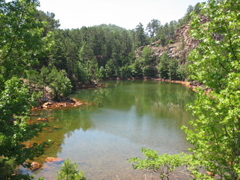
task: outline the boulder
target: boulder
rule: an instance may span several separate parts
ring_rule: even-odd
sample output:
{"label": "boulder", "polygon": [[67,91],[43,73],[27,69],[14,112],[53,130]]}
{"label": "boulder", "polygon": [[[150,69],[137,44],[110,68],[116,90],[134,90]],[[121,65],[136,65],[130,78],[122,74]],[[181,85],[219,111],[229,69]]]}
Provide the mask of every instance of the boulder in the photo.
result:
{"label": "boulder", "polygon": [[36,120],[44,122],[48,122],[48,120],[45,116],[44,118],[39,118]]}
{"label": "boulder", "polygon": [[32,162],[31,165],[30,170],[34,171],[41,168],[42,166],[40,163],[36,162]]}
{"label": "boulder", "polygon": [[61,158],[47,157],[45,160],[45,162],[61,162],[63,160]]}

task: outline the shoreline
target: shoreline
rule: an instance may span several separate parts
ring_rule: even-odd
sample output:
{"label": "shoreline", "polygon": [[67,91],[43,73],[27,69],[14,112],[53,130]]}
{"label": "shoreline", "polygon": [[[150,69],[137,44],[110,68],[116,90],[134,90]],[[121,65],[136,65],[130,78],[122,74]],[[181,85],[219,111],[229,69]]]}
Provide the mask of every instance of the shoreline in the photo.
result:
{"label": "shoreline", "polygon": [[201,87],[204,91],[206,95],[207,94],[212,90],[210,88],[206,88],[203,84],[195,81],[188,81],[174,80],[164,79],[159,78],[155,79],[151,79],[154,80],[163,82],[167,82],[180,84],[186,87],[195,92],[197,92],[197,88]]}
{"label": "shoreline", "polygon": [[175,83],[183,85],[192,90],[195,91],[196,88],[202,85],[191,82],[187,81],[175,80],[165,79],[157,78],[155,79],[151,79],[157,81],[166,82]]}
{"label": "shoreline", "polygon": [[52,100],[54,99],[49,99],[42,101],[40,100],[39,102],[38,100],[39,104],[37,107],[33,107],[31,110],[31,111],[38,110],[50,109],[63,108],[72,107],[76,107],[86,104],[86,103],[80,100],[74,99],[76,98],[72,98],[66,97],[68,98],[62,98],[62,100],[58,101]]}
{"label": "shoreline", "polygon": [[[80,100],[78,100],[74,98],[66,97],[64,97],[57,101],[50,98],[42,98],[38,100],[39,104],[37,107],[34,107],[30,110],[34,110],[53,109],[58,108],[73,107],[77,107],[86,104],[86,103]],[[171,80],[169,79],[155,78],[149,79],[143,78],[143,80],[151,80],[164,82],[175,83],[180,84],[186,87],[195,92],[196,92],[198,87],[202,87],[207,94],[211,91],[210,89],[206,88],[200,83],[194,81],[190,82],[192,81]],[[102,88],[106,87],[102,84],[104,83],[94,83],[94,84],[82,86],[81,88],[77,88],[78,90],[85,89]],[[123,79],[117,78],[116,81],[122,80]],[[134,79],[125,79],[128,80],[136,80]]]}

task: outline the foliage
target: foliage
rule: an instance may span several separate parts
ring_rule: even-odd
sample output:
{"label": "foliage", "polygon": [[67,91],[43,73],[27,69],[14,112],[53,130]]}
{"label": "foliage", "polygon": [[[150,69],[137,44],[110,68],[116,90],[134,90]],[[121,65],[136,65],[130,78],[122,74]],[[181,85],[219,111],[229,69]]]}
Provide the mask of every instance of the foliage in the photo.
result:
{"label": "foliage", "polygon": [[164,79],[168,79],[168,68],[169,70],[168,65],[169,58],[167,53],[165,51],[162,56],[160,58],[160,62],[158,66],[159,67],[159,71],[160,77]]}
{"label": "foliage", "polygon": [[195,6],[189,5],[187,9],[187,11],[183,18],[179,19],[179,26],[183,26],[182,25],[187,23],[190,21],[191,21],[191,13],[194,13],[199,14],[201,7],[201,3],[197,3]]}
{"label": "foliage", "polygon": [[15,161],[15,159],[13,158],[11,159],[7,157],[6,158],[2,156],[0,158],[0,167],[1,173],[0,178],[3,178],[8,176],[12,174],[12,172],[14,172],[16,166]]}
{"label": "foliage", "polygon": [[0,69],[1,75],[5,80],[15,76],[21,77],[27,69],[30,69],[32,65],[36,65],[38,62],[38,57],[50,48],[52,44],[50,39],[51,34],[47,34],[44,38],[43,35],[43,28],[44,24],[34,18],[37,12],[36,7],[38,5],[37,1],[33,0],[23,0],[21,1],[12,1],[7,3],[5,2],[0,4],[1,13],[0,16],[0,28],[1,26],[0,35],[0,45],[1,49],[0,54]]}
{"label": "foliage", "polygon": [[152,42],[157,40],[156,37],[158,31],[161,25],[161,22],[160,21],[156,19],[152,19],[150,23],[149,22],[146,29],[149,34],[151,38]]}
{"label": "foliage", "polygon": [[[59,21],[54,19],[56,17],[53,13],[38,11],[35,17],[37,18],[37,22],[44,24],[46,26],[40,30],[43,35],[49,34],[51,30],[54,34],[54,41],[57,43],[52,43],[52,49],[42,57],[37,56],[39,63],[34,66],[34,69],[39,70],[43,66],[49,67],[54,66],[59,70],[65,70],[68,78],[69,78],[74,86],[79,83],[91,83],[94,81],[109,78],[137,76],[142,78],[142,72],[134,70],[134,66],[138,65],[139,62],[135,62],[136,60],[134,53],[135,49],[141,46],[145,46],[151,42],[160,40],[157,45],[165,46],[175,41],[174,32],[178,28],[184,23],[188,23],[191,11],[199,12],[199,4],[195,6],[189,6],[186,15],[178,21],[172,21],[163,25],[156,19],[152,19],[148,24],[146,30],[141,22],[138,24],[135,29],[129,30],[110,24],[109,25],[103,24],[98,26],[88,27],[83,27],[80,29],[59,29]],[[149,66],[153,67],[157,65],[157,60],[151,55],[150,59],[143,57],[141,59],[145,65],[141,65],[141,70],[147,72]],[[174,79],[175,77],[172,70],[169,76]],[[181,68],[181,74],[185,74],[185,68]],[[129,70],[133,72],[130,75]],[[123,74],[125,71],[127,74]],[[150,74],[156,74],[155,72]]]}
{"label": "foliage", "polygon": [[87,27],[82,27],[81,29],[63,30],[55,30],[55,39],[56,43],[53,50],[49,56],[47,62],[51,62],[51,64],[42,63],[46,66],[50,66],[53,65],[57,67],[57,69],[64,69],[67,73],[68,78],[73,82],[90,83],[95,80],[100,80],[98,79],[120,76],[120,69],[130,63],[134,57],[133,48],[132,49],[133,43],[129,31],[114,25],[99,25],[101,26]]}
{"label": "foliage", "polygon": [[132,76],[135,77],[142,77],[143,75],[143,74],[142,70],[141,65],[138,59],[131,65],[132,67]]}
{"label": "foliage", "polygon": [[136,27],[134,33],[134,38],[135,44],[134,42],[135,46],[136,47],[145,46],[147,43],[147,37],[144,31],[144,28],[142,23],[139,23]]}
{"label": "foliage", "polygon": [[[136,74],[136,71],[133,67],[139,63],[134,54],[135,49],[142,46],[145,51],[147,49],[146,45],[153,41],[161,40],[156,45],[165,46],[175,41],[174,32],[180,26],[183,21],[172,21],[163,25],[162,26],[159,20],[154,19],[149,22],[145,30],[142,23],[138,24],[135,29],[129,30],[113,25],[109,25],[103,24],[98,26],[88,27],[83,27],[80,29],[68,29],[64,30],[58,29],[59,25],[59,21],[54,19],[54,14],[48,12],[45,14],[41,11],[39,11],[36,17],[41,22],[46,25],[43,31],[43,35],[50,31],[54,31],[54,39],[55,43],[50,52],[43,57],[38,58],[40,65],[36,66],[38,71],[43,66],[49,67],[54,66],[59,70],[65,70],[69,79],[70,79],[74,86],[79,83],[91,83],[96,80],[111,78],[121,77],[125,78],[133,76],[134,77],[141,77],[144,75],[138,69]],[[149,65],[155,70],[152,66],[157,66],[157,59],[151,54],[149,57],[141,56],[141,71],[149,70]],[[177,71],[171,68],[171,72],[167,72],[165,76],[170,76],[172,79],[185,77],[185,68],[182,68],[178,71],[178,66]],[[184,22],[187,23],[191,11],[199,11],[199,5],[189,7]],[[182,76],[177,75],[175,74],[180,71]],[[156,75],[155,71],[152,76]],[[132,70],[132,74],[128,72]],[[127,74],[123,74],[125,71]]]}
{"label": "foliage", "polygon": [[132,67],[130,66],[125,66],[120,69],[121,74],[121,78],[125,78],[123,79],[127,78],[131,78],[132,76]]}
{"label": "foliage", "polygon": [[[196,15],[191,26],[196,30],[192,32],[194,38],[199,40],[200,45],[191,55],[193,61],[190,67],[192,74],[192,79],[202,82],[209,88],[213,89],[209,97],[200,94],[195,107],[192,107],[194,114],[199,117],[196,121],[192,121],[193,127],[197,126],[194,132],[186,129],[190,141],[196,148],[192,150],[197,154],[194,163],[206,167],[207,170],[216,172],[223,177],[228,175],[236,178],[239,174],[239,103],[239,20],[239,3],[232,0],[226,1],[216,1],[210,0],[206,7],[202,8],[198,4],[194,7],[189,6],[186,16],[182,19],[161,25],[160,21],[153,19],[148,25],[149,37],[145,31],[143,26],[140,22],[133,31],[129,31],[114,25],[103,25],[91,27],[82,27],[81,29],[63,30],[58,29],[59,23],[54,14],[37,11],[36,7],[39,5],[37,0],[21,0],[8,2],[1,0],[0,7],[0,118],[0,170],[10,174],[14,165],[23,164],[26,159],[32,159],[42,153],[44,144],[39,145],[35,144],[28,149],[22,143],[37,135],[43,125],[31,125],[27,124],[28,115],[34,98],[32,92],[24,84],[29,81],[32,86],[48,86],[53,89],[55,98],[58,99],[62,96],[67,96],[71,91],[71,82],[81,82],[85,83],[101,79],[121,76],[122,78],[139,77],[147,76],[152,77],[156,76],[157,61],[153,56],[150,48],[144,46],[142,55],[139,60],[135,58],[134,51],[136,47],[143,46],[158,39],[162,39],[158,44],[165,46],[174,41],[174,31],[181,25],[189,21],[190,13],[194,12],[200,16]],[[173,79],[186,77],[184,65],[179,66],[175,59],[171,59],[165,54],[160,58],[159,71],[161,77]],[[203,17],[208,21],[203,21],[198,17]],[[203,152],[208,147],[208,154]],[[7,166],[9,171],[4,170]],[[194,134],[195,131],[202,132]]]}
{"label": "foliage", "polygon": [[185,79],[184,76],[186,72],[186,70],[181,68],[183,68],[183,64],[181,67],[176,59],[172,58],[171,59],[165,51],[160,58],[160,61],[158,65],[159,76],[164,79],[169,79],[174,80]]}
{"label": "foliage", "polygon": [[144,66],[148,65],[152,65],[153,64],[154,56],[153,58],[153,53],[150,47],[147,46],[146,45],[143,49],[141,56],[141,61]]}
{"label": "foliage", "polygon": [[154,58],[152,50],[147,46],[146,45],[143,49],[140,59],[140,64],[142,75],[146,77],[156,77],[157,71],[157,70],[154,65],[155,63],[155,58]]}
{"label": "foliage", "polygon": [[152,78],[156,77],[157,73],[157,69],[155,67],[151,66],[145,66],[142,68],[143,76],[150,78]]}
{"label": "foliage", "polygon": [[[72,88],[70,80],[66,77],[66,74],[64,70],[60,71],[57,70],[56,67],[53,67],[49,72],[47,75],[46,80],[47,85],[52,89],[53,89],[54,93],[54,98],[59,100],[60,96],[66,97],[67,96],[71,93],[71,88]],[[43,69],[46,67],[43,67],[42,70],[43,73]]]}
{"label": "foliage", "polygon": [[[189,67],[192,73],[191,77],[202,82],[207,86],[216,89],[217,92],[222,89],[226,88],[229,82],[228,80],[229,76],[233,74],[238,72],[239,68],[239,45],[238,47],[239,39],[239,20],[238,22],[239,12],[238,14],[239,2],[232,7],[227,7],[232,5],[233,2],[231,1],[218,3],[212,0],[201,12],[205,16],[196,16],[192,23],[192,36],[200,41],[199,47],[192,52],[190,57],[194,63]],[[206,23],[201,23],[205,19]],[[198,67],[198,71],[194,71],[193,69],[197,69]],[[226,17],[227,21],[224,20]]]}
{"label": "foliage", "polygon": [[1,176],[6,179],[8,177],[12,179],[17,178],[11,176],[15,165],[29,166],[29,164],[24,162],[27,160],[33,160],[33,158],[43,153],[43,149],[46,143],[38,145],[35,143],[30,147],[26,147],[23,143],[31,139],[39,133],[44,124],[28,124],[27,120],[29,117],[29,111],[33,105],[34,97],[34,93],[30,92],[28,88],[24,84],[28,80],[24,79],[31,69],[38,64],[38,58],[48,51],[52,44],[51,39],[51,33],[43,34],[44,23],[36,19],[35,19],[37,11],[38,2],[34,0],[23,0],[19,1],[13,1],[9,2],[1,1],[0,6],[0,69],[0,118],[0,154],[1,158],[0,167]]}
{"label": "foliage", "polygon": [[46,94],[46,90],[45,92],[46,87],[48,87],[52,90],[52,94],[55,99],[58,100],[61,96],[64,97],[68,96],[71,92],[72,85],[71,84],[70,80],[67,78],[66,73],[64,70],[57,70],[56,67],[47,67],[43,66],[40,70],[40,72],[34,71],[36,70],[28,71],[28,80],[30,87],[33,86],[36,88],[32,91],[37,91],[42,90],[43,92],[42,94],[45,98]]}
{"label": "foliage", "polygon": [[186,63],[178,65],[177,72],[179,79],[180,80],[186,80],[188,76],[187,65],[188,67],[188,62],[186,62]]}
{"label": "foliage", "polygon": [[[193,130],[185,128],[189,140],[194,146],[191,151],[195,153],[195,158],[199,165],[205,167],[208,171],[212,171],[223,179],[238,179],[240,175],[240,130],[239,126],[240,122],[240,91],[239,87],[240,77],[240,57],[239,50],[240,34],[239,21],[240,15],[239,11],[240,7],[240,1],[227,0],[219,1],[211,0],[204,5],[200,12],[201,16],[195,15],[191,25],[193,37],[200,41],[198,48],[191,53],[190,58],[192,62],[189,67],[191,74],[191,78],[200,82],[203,82],[206,87],[212,90],[207,96],[199,89],[197,98],[194,104],[190,108],[197,119],[190,122],[194,128]],[[205,21],[202,20],[204,17]]]}
{"label": "foliage", "polygon": [[84,177],[84,173],[81,171],[80,173],[77,169],[78,165],[75,163],[70,163],[72,162],[68,159],[64,161],[61,167],[61,169],[62,170],[58,171],[58,175],[57,179],[60,180],[85,180],[86,178]]}
{"label": "foliage", "polygon": [[134,163],[133,166],[134,169],[138,169],[147,170],[147,171],[157,173],[161,179],[169,179],[170,174],[178,167],[182,166],[186,164],[190,157],[190,155],[183,154],[177,155],[172,155],[166,154],[158,155],[157,151],[152,150],[150,149],[142,148],[142,152],[146,158],[147,159],[133,158],[129,159],[128,161],[132,163]]}
{"label": "foliage", "polygon": [[179,74],[178,67],[179,69],[178,61],[176,59],[172,58],[169,60],[168,69],[168,76],[170,80],[174,80],[172,79],[176,80],[179,79],[179,75],[178,72]]}
{"label": "foliage", "polygon": [[92,49],[91,49],[90,45],[85,42],[83,42],[83,46],[80,48],[79,53],[79,61],[77,65],[78,65],[76,71],[77,71],[77,75],[78,79],[82,81],[83,83],[87,83],[91,82],[92,79],[96,79],[96,76],[102,76],[99,74],[97,74],[98,70],[98,65],[97,60],[94,54]]}
{"label": "foliage", "polygon": [[98,70],[96,74],[96,76],[98,79],[96,80],[102,80],[106,78],[106,72],[103,66],[102,65],[99,69],[98,67]]}
{"label": "foliage", "polygon": [[48,12],[44,13],[43,11],[38,11],[36,15],[36,19],[40,20],[40,21],[45,23],[46,24],[44,28],[44,34],[46,34],[50,32],[55,30],[55,29],[59,28],[60,24],[59,25],[59,20],[55,20],[54,17],[55,19],[55,14],[53,13]]}
{"label": "foliage", "polygon": [[[27,167],[27,164],[24,165],[23,163],[28,159],[33,160],[34,157],[39,155],[43,153],[43,148],[46,143],[42,143],[41,145],[34,144],[33,146],[28,148],[22,143],[33,138],[40,131],[44,124],[35,124],[29,125],[26,121],[28,117],[31,106],[32,99],[27,88],[24,86],[22,81],[15,77],[14,77],[9,80],[5,82],[5,88],[0,94],[0,111],[2,112],[0,115],[0,127],[1,125],[0,134],[0,155],[9,161],[2,162],[2,163],[6,162],[8,166],[10,161],[17,165],[22,164]],[[1,168],[5,168],[5,165],[0,167],[1,171]]]}

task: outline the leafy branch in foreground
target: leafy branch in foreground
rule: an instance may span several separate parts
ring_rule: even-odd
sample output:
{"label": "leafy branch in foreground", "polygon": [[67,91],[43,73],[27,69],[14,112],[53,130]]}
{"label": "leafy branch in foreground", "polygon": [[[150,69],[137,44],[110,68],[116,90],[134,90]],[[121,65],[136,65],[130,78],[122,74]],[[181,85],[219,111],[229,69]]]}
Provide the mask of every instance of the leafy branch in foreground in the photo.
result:
{"label": "leafy branch in foreground", "polygon": [[[17,78],[12,78],[5,82],[5,90],[0,92],[0,127],[0,159],[1,157],[0,166],[0,171],[5,173],[6,176],[13,174],[9,170],[13,170],[15,165],[21,165],[28,166],[28,164],[24,163],[27,159],[33,160],[34,157],[42,154],[44,147],[47,143],[43,143],[40,145],[35,144],[28,148],[22,143],[31,139],[39,133],[44,125],[45,124],[28,124],[26,120],[29,118],[29,110],[32,104],[31,101],[32,97],[28,89],[24,86],[22,81]],[[8,171],[4,171],[5,167],[9,166]],[[0,177],[4,174],[2,173]]]}
{"label": "leafy branch in foreground", "polygon": [[171,155],[167,154],[158,155],[157,151],[152,150],[150,149],[142,148],[141,150],[144,155],[146,158],[147,159],[133,158],[129,159],[128,161],[132,163],[133,163],[133,168],[136,169],[147,170],[148,172],[157,173],[161,179],[169,179],[170,174],[175,170],[177,169],[175,168],[186,166],[190,158],[191,160],[191,155],[187,155],[183,153],[175,155]]}
{"label": "leafy branch in foreground", "polygon": [[[187,135],[187,140],[194,146],[191,150],[198,165],[204,167],[207,171],[211,171],[222,179],[228,179],[237,180],[240,175],[240,83],[240,49],[239,45],[240,39],[240,28],[239,23],[240,15],[239,11],[240,7],[240,1],[230,0],[226,0],[220,1],[212,0],[205,4],[200,12],[201,16],[195,15],[191,24],[192,29],[191,31],[193,38],[197,39],[200,43],[196,49],[192,51],[189,57],[191,62],[189,67],[192,78],[196,81],[203,82],[205,86],[212,91],[206,96],[202,89],[198,91],[196,100],[190,109],[196,118],[190,122],[194,129],[184,128]],[[202,173],[195,173],[200,178]]]}
{"label": "leafy branch in foreground", "polygon": [[58,171],[58,178],[56,179],[61,180],[86,180],[85,176],[84,178],[84,173],[81,171],[80,173],[77,169],[78,165],[75,163],[71,163],[71,161],[72,160],[68,159],[66,160],[65,160],[61,167],[61,169],[62,170]]}
{"label": "leafy branch in foreground", "polygon": [[14,168],[18,165],[22,165],[25,167],[30,167],[30,163],[24,163],[28,160],[33,160],[33,158],[42,154],[46,143],[42,143],[39,145],[35,142],[31,147],[27,147],[23,143],[36,136],[41,130],[44,125],[42,124],[28,124],[27,119],[29,119],[30,110],[33,105],[34,93],[31,93],[28,88],[24,85],[23,78],[24,80],[27,71],[33,68],[34,65],[38,64],[38,58],[42,56],[43,53],[48,51],[51,46],[51,38],[50,34],[43,36],[44,23],[34,19],[37,12],[38,1],[34,0],[17,0],[7,2],[1,0],[0,7],[0,86],[0,164],[0,179],[13,179]]}

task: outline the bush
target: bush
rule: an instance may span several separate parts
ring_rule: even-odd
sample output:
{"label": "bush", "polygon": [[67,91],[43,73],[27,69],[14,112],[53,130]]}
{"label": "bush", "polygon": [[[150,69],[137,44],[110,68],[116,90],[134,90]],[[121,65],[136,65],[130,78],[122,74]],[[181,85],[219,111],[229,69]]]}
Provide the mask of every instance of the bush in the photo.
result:
{"label": "bush", "polygon": [[68,159],[66,160],[65,160],[61,167],[61,170],[57,172],[58,174],[58,175],[57,179],[60,180],[86,180],[85,176],[84,178],[84,173],[81,171],[80,173],[77,169],[78,165],[75,163],[71,163],[71,161],[72,160]]}
{"label": "bush", "polygon": [[59,99],[60,96],[64,96],[64,97],[68,96],[71,92],[72,85],[69,79],[66,75],[66,72],[63,70],[58,71],[55,66],[51,70],[49,67],[42,67],[42,69],[40,71],[40,75],[37,76],[39,77],[37,81],[34,81],[38,84],[39,84],[44,87],[48,86],[53,90],[53,94],[55,99]]}

